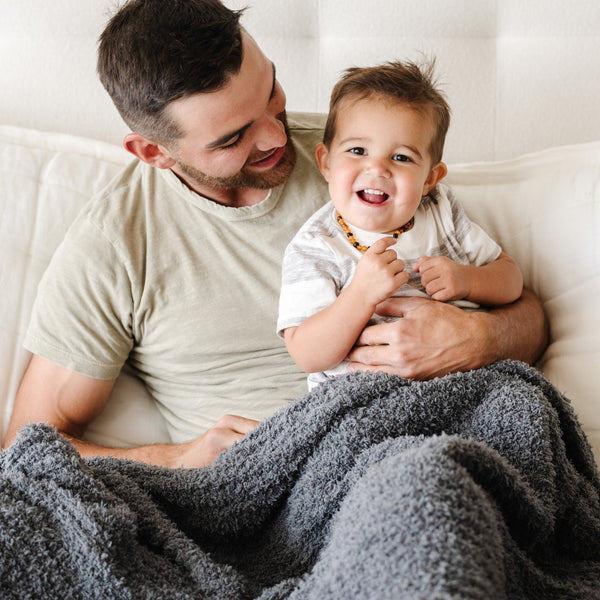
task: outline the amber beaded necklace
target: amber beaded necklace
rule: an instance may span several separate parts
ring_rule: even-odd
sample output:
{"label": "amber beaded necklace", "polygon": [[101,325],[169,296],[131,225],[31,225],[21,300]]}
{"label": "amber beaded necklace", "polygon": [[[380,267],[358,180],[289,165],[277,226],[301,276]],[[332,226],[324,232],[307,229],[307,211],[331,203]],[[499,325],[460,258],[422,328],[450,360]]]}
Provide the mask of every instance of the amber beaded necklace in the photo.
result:
{"label": "amber beaded necklace", "polygon": [[[361,252],[366,252],[370,246],[361,245],[356,239],[354,235],[340,214],[336,212],[336,217],[339,224],[346,235],[351,245]],[[413,228],[415,220],[413,216],[408,222],[396,230],[391,234],[394,238],[398,238],[401,234],[406,232]]]}

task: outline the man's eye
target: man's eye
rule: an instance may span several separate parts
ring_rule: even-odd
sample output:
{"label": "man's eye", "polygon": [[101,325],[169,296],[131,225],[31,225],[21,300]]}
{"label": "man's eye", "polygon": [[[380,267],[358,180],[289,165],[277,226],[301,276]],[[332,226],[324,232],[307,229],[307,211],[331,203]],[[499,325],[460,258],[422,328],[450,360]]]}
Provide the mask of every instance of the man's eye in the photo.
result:
{"label": "man's eye", "polygon": [[241,136],[237,136],[234,140],[222,146],[221,145],[221,149],[230,149],[236,147],[241,141]]}
{"label": "man's eye", "polygon": [[361,156],[365,154],[365,152],[364,148],[358,147],[354,147],[349,149],[349,152],[352,154],[360,155]]}
{"label": "man's eye", "polygon": [[392,160],[399,162],[409,162],[411,161],[410,157],[407,156],[402,154],[395,154],[394,156],[393,154]]}

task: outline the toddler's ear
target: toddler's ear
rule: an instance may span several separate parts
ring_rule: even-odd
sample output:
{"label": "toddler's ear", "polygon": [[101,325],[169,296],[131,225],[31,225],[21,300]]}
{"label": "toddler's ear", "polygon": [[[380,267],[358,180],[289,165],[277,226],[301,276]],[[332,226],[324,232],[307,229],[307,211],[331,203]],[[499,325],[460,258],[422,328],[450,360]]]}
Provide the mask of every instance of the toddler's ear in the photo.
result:
{"label": "toddler's ear", "polygon": [[447,167],[444,162],[440,162],[433,166],[424,184],[422,196],[426,196],[446,175],[448,171]]}
{"label": "toddler's ear", "polygon": [[329,153],[327,148],[324,143],[319,143],[315,149],[315,156],[319,169],[326,181],[328,181],[329,171]]}

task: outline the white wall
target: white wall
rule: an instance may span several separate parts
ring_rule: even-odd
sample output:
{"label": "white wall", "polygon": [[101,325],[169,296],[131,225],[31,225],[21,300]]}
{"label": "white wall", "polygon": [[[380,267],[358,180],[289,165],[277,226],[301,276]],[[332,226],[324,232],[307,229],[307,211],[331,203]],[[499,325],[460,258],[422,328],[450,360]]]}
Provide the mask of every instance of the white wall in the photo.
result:
{"label": "white wall", "polygon": [[[437,56],[439,74],[454,111],[446,152],[447,162],[500,159],[552,146],[600,139],[600,3],[593,0],[373,0],[250,0],[243,22],[277,66],[279,78],[287,92],[289,110],[326,111],[330,88],[345,66],[369,65],[395,58],[417,58],[420,53]],[[96,41],[116,1],[107,0],[0,0],[0,123],[72,133],[118,143],[126,130],[95,74]],[[228,5],[235,8],[248,4],[240,0],[225,0]]]}

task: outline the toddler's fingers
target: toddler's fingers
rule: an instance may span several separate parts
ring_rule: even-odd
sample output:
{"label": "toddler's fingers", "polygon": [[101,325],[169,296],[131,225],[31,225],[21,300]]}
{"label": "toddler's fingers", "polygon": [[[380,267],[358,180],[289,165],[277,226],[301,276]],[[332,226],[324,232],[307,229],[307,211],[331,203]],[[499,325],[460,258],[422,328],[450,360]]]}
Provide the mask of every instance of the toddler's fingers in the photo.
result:
{"label": "toddler's fingers", "polygon": [[382,253],[388,248],[392,246],[397,242],[396,238],[389,236],[390,237],[385,237],[378,240],[371,246],[367,252],[374,253]]}
{"label": "toddler's fingers", "polygon": [[419,272],[422,268],[423,266],[426,262],[429,257],[423,256],[418,259],[413,268],[414,272]]}

